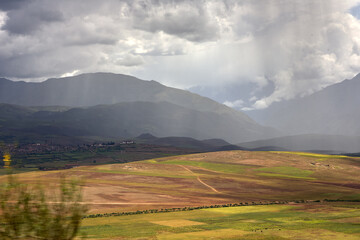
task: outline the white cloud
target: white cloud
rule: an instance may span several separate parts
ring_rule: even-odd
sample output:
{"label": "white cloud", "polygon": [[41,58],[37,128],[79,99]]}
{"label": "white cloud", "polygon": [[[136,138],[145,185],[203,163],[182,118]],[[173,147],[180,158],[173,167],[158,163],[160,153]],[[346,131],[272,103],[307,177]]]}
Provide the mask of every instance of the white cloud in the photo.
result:
{"label": "white cloud", "polygon": [[0,29],[5,25],[7,18],[6,12],[0,11]]}
{"label": "white cloud", "polygon": [[229,107],[234,108],[242,108],[244,103],[244,101],[240,99],[232,102],[230,101],[225,101],[223,104]]}
{"label": "white cloud", "polygon": [[74,70],[74,71],[66,73],[60,76],[61,77],[71,77],[76,75],[79,74],[79,70]]}
{"label": "white cloud", "polygon": [[117,59],[115,63],[119,65],[130,67],[135,66],[142,65],[144,62],[144,60],[142,56],[136,55],[127,54],[125,57],[121,57],[118,59]]}

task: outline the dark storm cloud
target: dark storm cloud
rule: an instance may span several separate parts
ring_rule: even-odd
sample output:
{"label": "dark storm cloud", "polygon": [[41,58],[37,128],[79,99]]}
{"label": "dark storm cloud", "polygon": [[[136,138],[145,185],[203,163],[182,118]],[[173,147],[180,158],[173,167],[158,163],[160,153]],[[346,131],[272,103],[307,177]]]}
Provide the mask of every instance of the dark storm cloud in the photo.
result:
{"label": "dark storm cloud", "polygon": [[[76,50],[76,54],[70,54],[75,48],[69,48],[67,49],[54,49],[44,52],[39,52],[35,53],[16,56],[10,57],[12,58],[2,59],[0,57],[0,72],[5,76],[12,76],[15,72],[17,78],[41,78],[44,76],[56,76],[60,73],[63,73],[69,69],[77,69],[86,68],[86,66],[94,64],[94,60],[89,52]],[[70,62],[68,56],[73,56]]]}
{"label": "dark storm cloud", "polygon": [[17,10],[13,10],[8,12],[8,19],[6,23],[2,28],[10,33],[19,34],[29,34],[33,32],[45,24],[48,24],[52,22],[60,21],[64,20],[64,19],[61,13],[56,11],[39,9],[21,9]]}
{"label": "dark storm cloud", "polygon": [[241,97],[221,98],[231,106],[243,106],[248,101],[253,105],[245,107],[264,108],[275,102],[316,91],[323,87],[353,76],[360,71],[360,21],[354,17],[355,7],[359,5],[360,0],[294,0],[290,1],[280,0],[111,0],[104,1],[92,0],[64,0],[60,1],[42,0],[0,0],[0,76],[27,79],[55,77],[77,73],[103,71],[130,74],[146,79],[154,79],[172,86],[186,88],[193,86],[210,86],[217,90],[217,86],[239,86],[250,82],[250,86],[254,85],[261,90],[271,86],[271,93],[266,92],[266,97],[250,93],[247,100]]}
{"label": "dark storm cloud", "polygon": [[173,35],[192,41],[198,42],[215,40],[218,38],[219,30],[214,18],[210,16],[203,1],[198,2],[192,1],[162,1],[161,3],[157,0],[155,5],[153,0],[148,2],[141,2],[138,4],[132,4],[133,21],[134,27],[140,29],[151,32],[157,32],[162,31],[168,34]]}
{"label": "dark storm cloud", "polygon": [[0,10],[6,11],[15,9],[19,8],[24,4],[26,4],[32,1],[33,0],[1,0],[0,3]]}

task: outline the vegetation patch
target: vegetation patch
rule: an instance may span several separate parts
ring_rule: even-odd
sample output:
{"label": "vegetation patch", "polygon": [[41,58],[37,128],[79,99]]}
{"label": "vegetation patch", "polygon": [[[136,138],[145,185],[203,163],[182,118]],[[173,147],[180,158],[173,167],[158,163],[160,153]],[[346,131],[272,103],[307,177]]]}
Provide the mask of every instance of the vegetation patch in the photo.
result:
{"label": "vegetation patch", "polygon": [[[86,232],[89,237],[117,239],[121,237],[126,239],[130,238],[153,239],[265,239],[269,240],[286,239],[296,239],[300,237],[305,240],[320,239],[333,239],[337,240],[344,239],[360,239],[360,232],[359,223],[360,211],[359,204],[355,202],[345,208],[339,207],[337,202],[332,202],[320,203],[312,202],[293,205],[284,204],[282,205],[269,205],[247,206],[225,207],[201,209],[194,209],[190,211],[161,212],[155,213],[130,215],[126,215],[84,219],[82,231]],[[307,208],[317,210],[314,212],[304,212]],[[335,207],[337,211],[333,211]]]}
{"label": "vegetation patch", "polygon": [[[12,169],[11,173],[14,174],[24,173],[33,171],[37,171],[39,169],[35,168],[19,168],[17,169]],[[9,170],[7,169],[0,169],[0,176],[5,175],[7,175],[9,172]]]}
{"label": "vegetation patch", "polygon": [[[338,232],[321,229],[307,229],[306,231],[304,230],[296,230],[274,231],[269,231],[269,233],[272,233],[284,238],[289,239],[297,239],[301,235],[301,239],[308,240],[318,239],[319,240],[344,240],[342,239],[351,240],[356,240],[360,239],[359,236],[356,236],[348,234],[340,233]],[[267,233],[267,230],[262,233]]]}
{"label": "vegetation patch", "polygon": [[313,171],[300,169],[299,168],[284,166],[280,166],[282,167],[269,167],[259,168],[254,171],[256,171],[263,172],[258,174],[259,175],[264,176],[277,177],[294,178],[313,179],[315,179],[307,177],[313,173]]}
{"label": "vegetation patch", "polygon": [[222,172],[227,173],[243,173],[245,168],[248,168],[245,166],[234,164],[225,164],[208,162],[198,161],[175,160],[169,160],[167,161],[162,161],[158,163],[162,164],[166,164],[181,165],[198,167],[203,168],[214,171]]}
{"label": "vegetation patch", "polygon": [[97,170],[89,171],[88,172],[108,173],[116,174],[135,175],[157,177],[176,178],[195,178],[195,176],[191,175],[176,175],[160,173],[152,172],[131,171],[112,170],[109,170],[95,169]]}
{"label": "vegetation patch", "polygon": [[222,239],[237,238],[247,233],[247,232],[239,230],[233,229],[222,229],[218,230],[202,231],[197,232],[179,233],[164,233],[159,235],[157,239],[170,239],[175,240],[194,239],[200,240],[203,239],[205,240],[210,239]]}
{"label": "vegetation patch", "polygon": [[271,206],[267,205],[262,206],[260,205],[258,206],[244,206],[225,208],[219,208],[213,209],[215,208],[208,209],[204,209],[201,211],[208,211],[226,214],[240,214],[244,213],[261,212],[265,211],[268,212],[278,212],[281,210],[283,210],[291,208],[291,207],[284,205],[279,206],[275,205]]}
{"label": "vegetation patch", "polygon": [[323,160],[330,158],[349,158],[348,156],[340,155],[332,155],[320,154],[314,153],[300,152],[296,152],[278,151],[270,151],[273,153],[279,153],[292,154],[301,156],[310,157],[319,158],[323,158]]}
{"label": "vegetation patch", "polygon": [[191,226],[197,225],[201,225],[205,224],[201,222],[197,222],[183,219],[173,219],[175,220],[158,221],[154,221],[151,223],[153,223],[165,226],[172,227],[180,227]]}
{"label": "vegetation patch", "polygon": [[273,173],[260,173],[256,175],[269,177],[280,178],[285,178],[302,179],[311,180],[315,180],[315,178],[309,177],[292,176],[290,175],[277,174]]}

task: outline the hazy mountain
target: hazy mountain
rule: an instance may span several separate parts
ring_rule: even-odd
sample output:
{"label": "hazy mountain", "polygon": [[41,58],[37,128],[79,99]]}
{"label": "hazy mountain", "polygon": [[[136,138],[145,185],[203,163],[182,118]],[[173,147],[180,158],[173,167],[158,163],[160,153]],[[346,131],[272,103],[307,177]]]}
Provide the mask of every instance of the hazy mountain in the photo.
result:
{"label": "hazy mountain", "polygon": [[350,80],[346,80],[340,83],[327,87],[320,91],[308,96],[288,101],[279,102],[272,105],[268,109],[246,112],[252,117],[260,123],[265,125],[274,127],[287,132],[289,134],[297,134],[314,133],[340,135],[349,135],[360,136],[360,85],[360,74]]}
{"label": "hazy mountain", "polygon": [[184,148],[189,148],[196,149],[204,151],[214,151],[215,147],[212,146],[202,142],[202,141],[192,138],[186,137],[162,137],[164,138],[148,139],[144,142],[146,143],[156,145],[166,146],[170,146]]}
{"label": "hazy mountain", "polygon": [[[186,91],[168,87],[154,81],[145,81],[126,75],[106,73],[94,73],[58,79],[52,79],[39,83],[14,82],[6,79],[0,79],[0,102],[28,106],[33,106],[27,111],[38,111],[35,115],[37,121],[46,119],[57,125],[64,124],[71,129],[75,128],[83,133],[105,136],[136,136],[142,133],[147,132],[160,136],[182,136],[200,138],[221,138],[229,141],[252,140],[277,135],[276,130],[262,127],[245,114],[205,97]],[[74,108],[69,110],[65,107],[50,107],[59,106],[81,107],[96,106],[88,108]]]}
{"label": "hazy mountain", "polygon": [[202,142],[215,147],[220,147],[230,145],[230,143],[222,139],[204,139],[206,140],[202,140]]}
{"label": "hazy mountain", "polygon": [[224,103],[228,104],[234,108],[239,110],[245,107],[250,107],[254,102],[250,100],[254,98],[261,99],[270,95],[274,90],[274,85],[271,83],[261,88],[257,84],[246,79],[241,79],[241,81],[234,82],[228,83],[222,83],[218,85],[206,85],[196,86],[189,88],[189,91],[199,94],[199,95],[208,97],[218,102]]}
{"label": "hazy mountain", "polygon": [[[63,111],[49,111],[43,110],[39,111],[34,108],[30,107],[29,108],[4,104],[0,104],[0,113],[5,113],[0,116],[0,133],[9,135],[16,134],[35,134],[46,135],[83,136],[87,137],[94,136],[120,138],[135,137],[143,133],[149,133],[161,137],[175,136],[184,137],[189,137],[199,139],[221,138],[232,142],[247,141],[263,138],[273,131],[263,127],[255,123],[248,122],[230,115],[212,112],[200,111],[186,108],[167,102],[125,102],[111,105],[101,105],[84,108],[74,108]],[[13,114],[6,114],[10,112]]]}
{"label": "hazy mountain", "polygon": [[301,135],[281,137],[263,140],[255,141],[237,144],[240,146],[245,148],[249,148],[253,150],[275,150],[302,151],[322,152],[331,153],[359,152],[360,148],[360,137],[352,136],[330,135],[308,134],[304,134],[306,135]]}
{"label": "hazy mountain", "polygon": [[203,151],[216,151],[220,149],[221,147],[228,146],[231,144],[221,139],[214,139],[198,140],[193,138],[185,137],[167,137],[159,138],[154,136],[154,135],[147,133],[145,133],[135,138],[135,140],[144,143],[152,144],[156,145],[171,146],[185,148],[190,148],[197,149]]}
{"label": "hazy mountain", "polygon": [[93,106],[101,104],[113,104],[123,102],[145,101],[146,102],[159,102],[164,101],[191,109],[202,111],[207,111],[236,116],[247,122],[256,123],[244,113],[234,110],[208,98],[183,90],[167,87],[155,81],[144,81],[131,76],[119,74],[105,73],[90,73],[76,76],[57,79],[50,79],[41,83],[15,82],[2,78],[0,81],[0,102],[4,103],[29,106],[69,106],[73,107],[80,106]]}

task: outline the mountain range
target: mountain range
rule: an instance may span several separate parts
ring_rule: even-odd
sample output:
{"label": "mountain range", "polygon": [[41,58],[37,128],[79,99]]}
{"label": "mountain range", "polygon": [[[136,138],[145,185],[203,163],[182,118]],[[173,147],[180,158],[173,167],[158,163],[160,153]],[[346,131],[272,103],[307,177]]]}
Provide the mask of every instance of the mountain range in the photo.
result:
{"label": "mountain range", "polygon": [[346,135],[353,136],[360,136],[360,85],[360,74],[351,79],[327,87],[316,93],[300,98],[275,103],[266,109],[245,112],[261,124],[279,129],[287,135],[308,134]]}
{"label": "mountain range", "polygon": [[[210,99],[187,91],[165,86],[155,81],[146,81],[127,75],[107,73],[94,73],[56,79],[50,79],[40,83],[15,82],[4,78],[0,79],[0,141],[24,141],[44,139],[55,139],[67,142],[74,142],[84,139],[114,139],[135,138],[145,132],[158,137],[140,141],[154,144],[186,147],[190,146],[203,150],[239,149],[309,151],[334,153],[349,152],[360,152],[360,124],[360,112],[358,108],[360,104],[360,75],[331,86],[309,96],[276,103],[266,109],[246,112],[251,118],[244,113],[233,109]],[[235,146],[228,143],[240,143]],[[204,141],[200,139],[211,139]]]}
{"label": "mountain range", "polygon": [[121,138],[134,137],[144,133],[150,133],[160,137],[176,136],[202,139],[221,138],[230,142],[241,142],[272,137],[278,135],[277,131],[271,128],[261,126],[245,114],[209,99],[190,92],[168,87],[154,81],[145,81],[126,75],[106,73],[95,73],[57,79],[50,79],[40,83],[15,82],[2,78],[0,82],[0,109],[0,133],[10,139],[12,135],[24,136],[25,134],[36,135],[58,135],[76,137],[88,137],[92,136]]}

